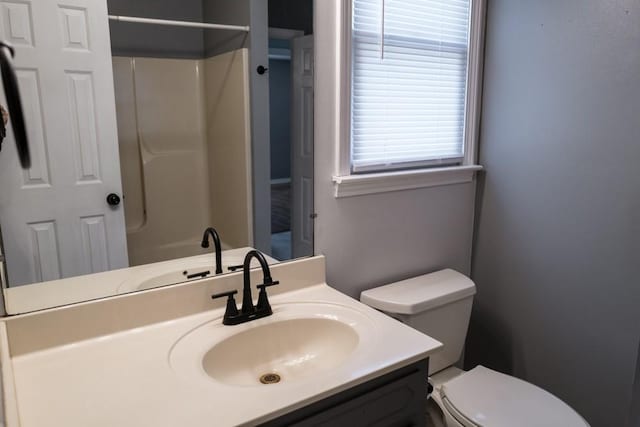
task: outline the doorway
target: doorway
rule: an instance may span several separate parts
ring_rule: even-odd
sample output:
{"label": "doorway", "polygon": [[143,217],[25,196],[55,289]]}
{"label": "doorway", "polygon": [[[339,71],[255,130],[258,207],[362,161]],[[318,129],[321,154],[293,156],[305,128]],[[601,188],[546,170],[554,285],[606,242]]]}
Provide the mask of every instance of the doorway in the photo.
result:
{"label": "doorway", "polygon": [[292,258],[291,225],[291,165],[292,161],[291,150],[291,88],[292,84],[291,71],[291,39],[305,35],[302,31],[294,30],[274,30],[270,31],[269,46],[270,137],[271,193],[271,245],[272,255],[277,259],[288,259]]}
{"label": "doorway", "polygon": [[312,2],[292,2],[284,0],[269,0],[269,40],[268,44],[269,64],[270,155],[271,243],[271,255],[278,259],[284,260],[313,254],[313,69]]}

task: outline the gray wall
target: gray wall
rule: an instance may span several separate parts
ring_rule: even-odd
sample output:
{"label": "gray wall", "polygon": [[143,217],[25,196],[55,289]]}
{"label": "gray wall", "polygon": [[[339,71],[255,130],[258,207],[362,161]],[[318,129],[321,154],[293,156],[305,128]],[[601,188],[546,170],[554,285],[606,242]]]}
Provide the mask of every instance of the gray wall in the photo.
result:
{"label": "gray wall", "polygon": [[[195,29],[110,21],[111,42],[113,55],[118,56],[140,56],[186,58],[201,58],[203,54],[203,30]],[[203,22],[202,0],[183,0],[179,1],[171,0],[107,0],[109,14],[150,18],[154,18]]]}
{"label": "gray wall", "polygon": [[638,359],[636,363],[635,381],[634,384],[632,398],[632,402],[629,419],[628,427],[640,427],[640,343],[639,341],[638,354]]}
{"label": "gray wall", "polygon": [[[233,25],[250,25],[250,0],[201,0],[205,22]],[[205,53],[207,57],[214,56],[226,52],[249,46],[249,34],[245,32],[227,31],[215,31],[207,30],[204,34],[204,43]]]}
{"label": "gray wall", "polygon": [[640,290],[638,275],[640,253],[640,2],[634,0],[604,1],[556,0],[552,1],[488,0],[483,116],[481,127],[480,158],[487,174],[478,189],[477,224],[472,275],[478,286],[467,350],[467,366],[480,363],[512,373],[546,388],[573,406],[595,427],[624,426],[628,417],[640,335]]}
{"label": "gray wall", "polygon": [[268,0],[269,26],[271,27],[298,30],[302,30],[306,34],[313,34],[313,0]]}
{"label": "gray wall", "polygon": [[315,232],[316,253],[325,255],[327,262],[327,282],[337,289],[355,298],[359,298],[361,291],[395,281],[423,274],[444,268],[452,268],[469,275],[473,217],[474,187],[473,183],[385,193],[337,199],[333,195],[331,176],[324,165],[316,175],[315,197],[317,217]]}

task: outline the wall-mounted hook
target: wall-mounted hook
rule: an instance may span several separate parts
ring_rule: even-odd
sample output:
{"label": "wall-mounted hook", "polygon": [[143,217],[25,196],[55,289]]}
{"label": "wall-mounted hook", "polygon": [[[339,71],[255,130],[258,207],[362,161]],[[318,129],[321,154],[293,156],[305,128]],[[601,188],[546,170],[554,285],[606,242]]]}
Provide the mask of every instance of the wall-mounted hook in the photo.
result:
{"label": "wall-mounted hook", "polygon": [[256,70],[259,75],[264,75],[268,70],[269,69],[263,66],[264,65],[259,65]]}

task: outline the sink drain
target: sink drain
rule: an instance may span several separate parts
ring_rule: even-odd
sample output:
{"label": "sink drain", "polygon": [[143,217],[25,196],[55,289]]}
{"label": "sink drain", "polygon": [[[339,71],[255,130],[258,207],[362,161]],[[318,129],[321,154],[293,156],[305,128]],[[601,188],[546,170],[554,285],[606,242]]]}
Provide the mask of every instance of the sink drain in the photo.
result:
{"label": "sink drain", "polygon": [[277,374],[273,373],[269,373],[262,375],[260,378],[260,382],[263,384],[272,384],[279,383],[281,380],[281,376]]}

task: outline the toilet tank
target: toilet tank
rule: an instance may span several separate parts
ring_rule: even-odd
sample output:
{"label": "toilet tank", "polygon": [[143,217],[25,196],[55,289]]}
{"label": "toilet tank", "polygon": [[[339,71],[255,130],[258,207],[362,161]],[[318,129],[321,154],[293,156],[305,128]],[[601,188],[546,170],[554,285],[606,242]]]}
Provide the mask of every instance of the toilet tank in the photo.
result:
{"label": "toilet tank", "polygon": [[473,297],[476,291],[475,284],[466,276],[452,269],[446,269],[432,273],[389,284],[362,292],[360,298],[362,302],[387,314],[443,343],[443,348],[437,353],[429,357],[429,375],[456,364],[461,357],[470,319]]}

